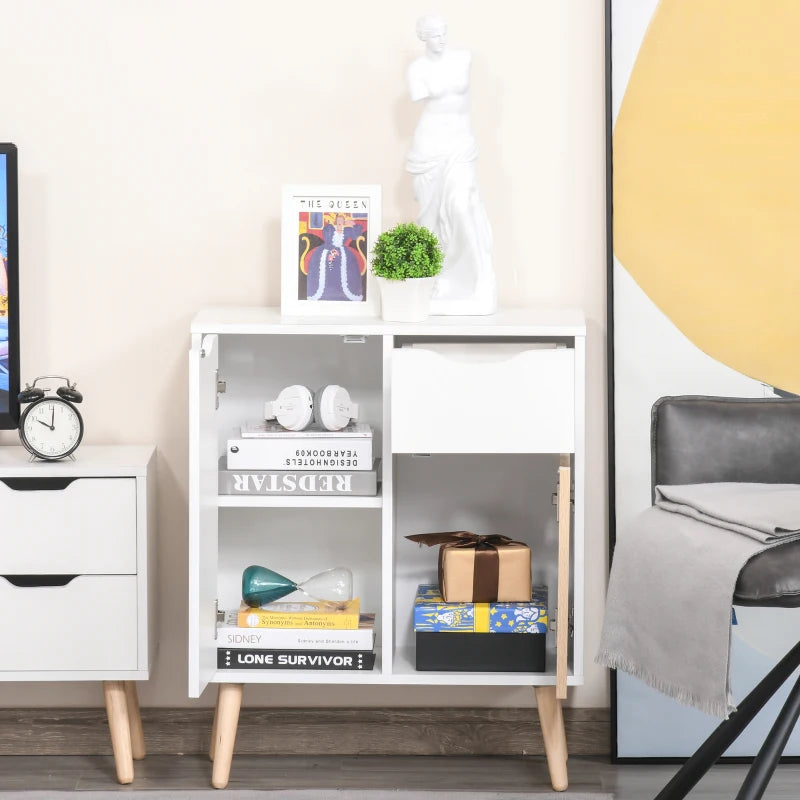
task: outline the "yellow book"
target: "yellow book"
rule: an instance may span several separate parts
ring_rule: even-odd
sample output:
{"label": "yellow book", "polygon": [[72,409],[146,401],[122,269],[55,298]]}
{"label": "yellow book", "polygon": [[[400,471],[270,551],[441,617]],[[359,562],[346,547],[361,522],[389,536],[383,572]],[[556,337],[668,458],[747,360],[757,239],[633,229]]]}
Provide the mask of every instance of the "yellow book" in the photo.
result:
{"label": "yellow book", "polygon": [[242,603],[237,614],[236,623],[239,627],[325,629],[352,630],[359,629],[360,600],[356,598],[344,605],[328,602],[275,602],[260,608],[253,608]]}

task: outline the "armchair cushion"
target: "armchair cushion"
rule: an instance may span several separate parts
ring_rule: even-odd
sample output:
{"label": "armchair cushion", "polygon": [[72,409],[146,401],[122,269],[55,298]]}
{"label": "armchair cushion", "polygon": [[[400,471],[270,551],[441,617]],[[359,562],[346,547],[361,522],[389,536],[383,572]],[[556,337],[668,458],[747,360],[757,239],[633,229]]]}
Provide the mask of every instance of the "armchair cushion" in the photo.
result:
{"label": "armchair cushion", "polygon": [[[746,398],[680,396],[660,398],[654,405],[652,412],[651,441],[652,489],[659,485],[724,482],[776,483],[800,483],[800,399]],[[743,568],[736,585],[734,603],[742,605],[800,607],[800,542],[795,541],[758,553]]]}

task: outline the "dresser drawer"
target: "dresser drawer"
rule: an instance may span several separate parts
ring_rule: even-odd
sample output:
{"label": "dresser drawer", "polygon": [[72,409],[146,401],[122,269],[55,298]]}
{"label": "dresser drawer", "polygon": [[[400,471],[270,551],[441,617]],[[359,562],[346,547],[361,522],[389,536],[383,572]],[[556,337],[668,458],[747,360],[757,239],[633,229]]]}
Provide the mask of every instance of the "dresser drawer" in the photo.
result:
{"label": "dresser drawer", "polygon": [[[0,642],[0,671],[131,670],[137,670],[137,578],[132,575],[78,575],[62,586],[16,585],[0,576]],[[33,583],[40,579],[31,577],[25,582]]]}
{"label": "dresser drawer", "polygon": [[574,353],[573,349],[521,344],[464,343],[459,345],[419,345],[394,349],[392,357],[391,412],[392,426],[391,435],[392,451],[399,453],[558,453],[574,451]]}
{"label": "dresser drawer", "polygon": [[136,478],[92,478],[62,479],[24,478],[0,478],[0,519],[4,533],[0,540],[0,574],[135,574],[137,570],[136,559]]}

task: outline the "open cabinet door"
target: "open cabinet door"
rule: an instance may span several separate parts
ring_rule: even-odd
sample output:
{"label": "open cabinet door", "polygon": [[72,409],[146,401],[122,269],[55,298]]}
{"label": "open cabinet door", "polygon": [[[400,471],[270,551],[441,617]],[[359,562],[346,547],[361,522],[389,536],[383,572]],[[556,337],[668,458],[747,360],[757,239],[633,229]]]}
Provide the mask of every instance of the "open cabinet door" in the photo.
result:
{"label": "open cabinet door", "polygon": [[192,334],[189,366],[190,386],[189,406],[190,412],[189,451],[189,639],[188,643],[189,685],[189,697],[199,697],[216,671],[216,644],[215,640],[217,581],[218,539],[218,474],[217,429],[215,420],[219,356],[217,335]]}

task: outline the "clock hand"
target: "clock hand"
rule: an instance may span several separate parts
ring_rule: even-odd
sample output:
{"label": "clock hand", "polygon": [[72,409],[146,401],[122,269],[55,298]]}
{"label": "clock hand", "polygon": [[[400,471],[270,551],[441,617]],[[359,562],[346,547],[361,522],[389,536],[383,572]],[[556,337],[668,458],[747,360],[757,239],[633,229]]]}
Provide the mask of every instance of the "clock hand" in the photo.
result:
{"label": "clock hand", "polygon": [[37,420],[37,422],[38,422],[46,427],[48,427],[51,431],[54,430],[54,426],[47,423],[41,420]]}
{"label": "clock hand", "polygon": [[52,406],[51,409],[51,418],[50,429],[54,431],[54,406]]}

